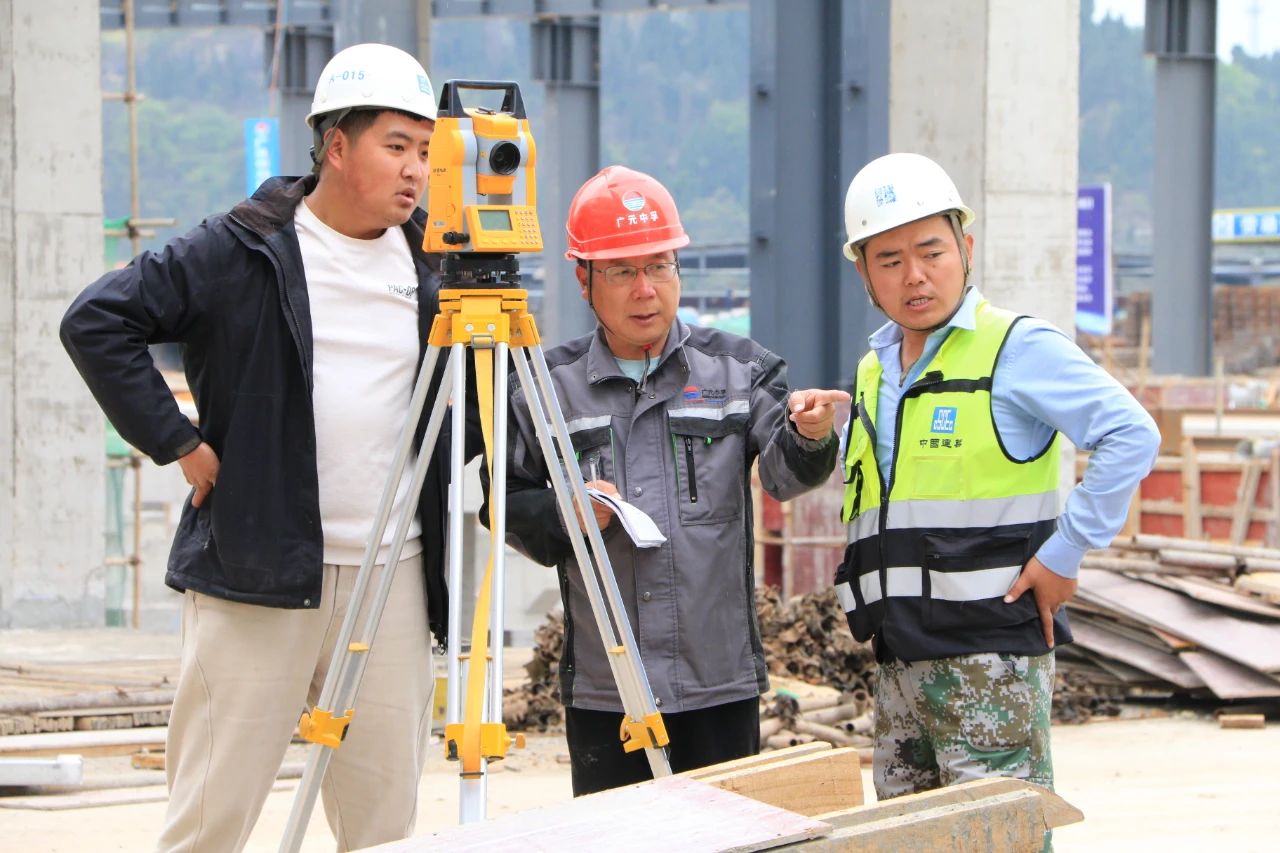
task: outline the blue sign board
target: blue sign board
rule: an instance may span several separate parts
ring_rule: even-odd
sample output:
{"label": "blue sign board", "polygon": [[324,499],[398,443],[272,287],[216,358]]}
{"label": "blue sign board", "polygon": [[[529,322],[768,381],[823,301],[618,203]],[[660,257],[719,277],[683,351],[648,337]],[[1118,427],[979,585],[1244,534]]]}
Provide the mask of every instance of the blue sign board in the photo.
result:
{"label": "blue sign board", "polygon": [[1110,334],[1112,327],[1113,284],[1112,280],[1111,209],[1110,184],[1078,187],[1077,206],[1076,327],[1081,331],[1097,335]]}
{"label": "blue sign board", "polygon": [[246,196],[251,196],[266,179],[279,174],[280,168],[280,155],[278,119],[274,117],[246,119],[244,125],[245,138]]}
{"label": "blue sign board", "polygon": [[1214,242],[1280,242],[1280,208],[1268,209],[1230,210],[1214,211],[1212,218],[1212,236]]}

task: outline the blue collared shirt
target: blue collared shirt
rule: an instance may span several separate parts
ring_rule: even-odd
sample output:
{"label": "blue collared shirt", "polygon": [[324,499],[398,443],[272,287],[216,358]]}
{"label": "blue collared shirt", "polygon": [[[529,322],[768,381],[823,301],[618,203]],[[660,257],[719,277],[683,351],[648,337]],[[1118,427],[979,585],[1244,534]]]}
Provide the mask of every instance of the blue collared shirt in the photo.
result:
{"label": "blue collared shirt", "polygon": [[[1151,470],[1159,449],[1160,437],[1154,421],[1133,396],[1058,329],[1039,319],[1027,318],[1013,327],[998,360],[992,387],[992,407],[996,427],[1008,452],[1018,458],[1029,458],[1042,449],[1056,429],[1079,448],[1093,452],[1081,482],[1070,493],[1053,535],[1043,543],[1036,555],[1044,565],[1062,577],[1075,578],[1086,551],[1108,546],[1124,524],[1133,490]],[[953,328],[975,329],[977,306],[983,297],[971,286],[956,313],[945,326],[929,335],[922,354],[903,377],[900,358],[902,329],[890,321],[868,339],[882,366],[876,422],[876,456],[882,479],[887,480],[892,460],[898,406],[902,392],[921,376]]]}

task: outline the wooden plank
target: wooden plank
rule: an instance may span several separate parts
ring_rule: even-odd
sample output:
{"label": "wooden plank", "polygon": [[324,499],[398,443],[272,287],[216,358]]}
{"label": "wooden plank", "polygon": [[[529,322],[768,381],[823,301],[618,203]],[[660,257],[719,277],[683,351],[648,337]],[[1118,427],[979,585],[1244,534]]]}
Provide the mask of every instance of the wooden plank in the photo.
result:
{"label": "wooden plank", "polygon": [[1040,849],[1044,841],[1044,832],[1038,795],[1028,791],[1016,791],[992,795],[979,801],[952,804],[838,829],[829,836],[792,846],[797,853],[923,853],[1027,853]]}
{"label": "wooden plank", "polygon": [[1191,436],[1184,436],[1181,448],[1182,464],[1182,512],[1184,537],[1200,540],[1203,536],[1201,516],[1200,474],[1196,447]]}
{"label": "wooden plank", "polygon": [[1222,714],[1218,716],[1219,727],[1226,729],[1261,729],[1265,727],[1265,714]]}
{"label": "wooden plank", "polygon": [[90,756],[129,755],[142,748],[155,749],[164,747],[167,727],[147,727],[143,728],[100,731],[15,735],[0,739],[0,755],[27,756],[55,756],[61,754],[76,754]]}
{"label": "wooden plank", "polygon": [[1156,560],[1141,558],[1085,555],[1081,563],[1081,567],[1123,572],[1144,573],[1161,573],[1166,571],[1166,567]]}
{"label": "wooden plank", "polygon": [[1270,453],[1267,493],[1269,493],[1272,519],[1268,522],[1263,544],[1274,547],[1280,543],[1280,446],[1275,446]]}
{"label": "wooden plank", "polygon": [[734,770],[704,777],[700,781],[719,788],[743,795],[764,803],[808,816],[860,805],[864,802],[858,749],[846,747],[792,758],[765,766]]}
{"label": "wooden plank", "polygon": [[124,713],[116,710],[117,706],[142,707],[171,707],[175,691],[171,689],[163,691],[139,691],[131,692],[118,690],[55,696],[24,697],[8,698],[0,702],[0,714],[41,714],[47,712],[58,712],[73,716],[81,712],[104,713],[104,709],[111,708],[111,713]]}
{"label": "wooden plank", "polygon": [[1168,686],[1168,683],[1145,671],[1114,659],[1098,656],[1093,658],[1093,663],[1101,669],[1113,676],[1118,683],[1127,686],[1138,686],[1157,687]]}
{"label": "wooden plank", "polygon": [[1140,534],[1131,540],[1117,538],[1113,544],[1119,548],[1135,548],[1141,550],[1157,551],[1166,548],[1209,552],[1227,554],[1241,558],[1251,557],[1280,560],[1280,549],[1265,547],[1229,545],[1224,543],[1199,541],[1176,537],[1170,537],[1153,534]]}
{"label": "wooden plank", "polygon": [[1094,570],[1080,570],[1079,583],[1091,597],[1103,600],[1116,609],[1176,634],[1261,672],[1280,672],[1280,625],[1242,620],[1186,596],[1116,574]]}
{"label": "wooden plank", "polygon": [[[1234,587],[1196,577],[1168,577],[1163,579],[1161,584],[1177,590],[1199,600],[1238,612],[1259,616],[1273,620],[1280,620],[1280,607],[1254,598],[1245,593],[1237,592]],[[1148,583],[1155,579],[1144,578]]]}
{"label": "wooden plank", "polygon": [[1207,570],[1214,573],[1232,574],[1240,567],[1237,558],[1233,555],[1203,551],[1197,551],[1174,549],[1168,548],[1157,551],[1156,561],[1169,565],[1175,565]]}
{"label": "wooden plank", "polygon": [[811,743],[787,747],[687,771],[677,775],[699,780],[715,775],[735,770],[741,770],[764,766],[794,758],[831,750],[831,743],[816,741]]}
{"label": "wooden plank", "polygon": [[1152,634],[1167,644],[1170,649],[1176,651],[1197,650],[1197,644],[1171,632],[1152,626],[1150,630]]}
{"label": "wooden plank", "polygon": [[[1141,503],[1141,510],[1143,514],[1162,515],[1185,515],[1187,510],[1185,501],[1180,501],[1153,499],[1143,499]],[[1199,518],[1219,518],[1228,519],[1233,517],[1235,511],[1233,507],[1209,505],[1200,505],[1195,509]],[[1269,521],[1272,516],[1270,510],[1255,507],[1249,510],[1248,516],[1250,521]]]}
{"label": "wooden plank", "polygon": [[[167,788],[162,784],[155,785],[97,790],[73,793],[7,797],[0,798],[0,808],[45,811],[60,811],[144,803],[164,803],[168,798]],[[276,782],[272,788],[273,792],[293,790],[297,784]]]}
{"label": "wooden plank", "polygon": [[35,717],[57,717],[68,716],[72,717],[128,715],[169,711],[172,703],[159,704],[130,705],[114,706],[72,707],[61,710],[43,710],[30,713]]}
{"label": "wooden plank", "polygon": [[543,851],[594,853],[606,848],[611,853],[650,853],[659,849],[689,853],[747,853],[815,837],[831,830],[830,825],[686,777],[674,776],[581,797],[565,802],[497,817],[487,821],[453,827],[438,832],[368,849],[380,853],[423,853],[446,850],[452,853],[499,853]]}
{"label": "wooden plank", "polygon": [[1019,779],[1004,777],[991,777],[894,798],[855,808],[817,815],[818,819],[837,828],[851,826],[946,805],[979,801],[988,797],[1011,792],[1032,792],[1040,798],[1043,818],[1041,829],[1052,829],[1081,821],[1085,818],[1081,811],[1047,788]]}
{"label": "wooden plank", "polygon": [[1250,460],[1243,471],[1232,518],[1230,540],[1231,544],[1241,544],[1246,537],[1250,516],[1250,512],[1254,507],[1262,468],[1258,460]]}
{"label": "wooden plank", "polygon": [[983,779],[821,816],[836,827],[830,835],[788,848],[805,853],[899,853],[904,850],[926,853],[972,852],[1023,853],[1040,849],[1045,830],[1083,820],[1081,812],[1048,790],[1017,779]]}
{"label": "wooden plank", "polygon": [[134,769],[153,770],[163,770],[166,768],[164,752],[151,752],[147,750],[143,750],[131,756],[131,765]]}
{"label": "wooden plank", "polygon": [[1106,631],[1090,620],[1072,620],[1072,631],[1075,643],[1094,653],[1123,662],[1182,688],[1190,689],[1204,686],[1204,680],[1188,667],[1178,656],[1167,651],[1163,652],[1115,633]]}
{"label": "wooden plank", "polygon": [[1071,611],[1071,623],[1073,630],[1077,623],[1086,622],[1110,634],[1116,634],[1132,642],[1138,643],[1149,649],[1164,653],[1169,653],[1176,650],[1168,641],[1146,626],[1132,621],[1112,618],[1108,615],[1102,615],[1078,611],[1074,598],[1070,603]]}
{"label": "wooden plank", "polygon": [[1181,652],[1179,656],[1188,667],[1202,678],[1213,693],[1220,698],[1229,700],[1236,699],[1267,698],[1280,696],[1280,681],[1208,650]]}
{"label": "wooden plank", "polygon": [[1252,572],[1247,574],[1240,575],[1236,580],[1236,586],[1244,590],[1261,596],[1269,602],[1280,605],[1280,572]]}

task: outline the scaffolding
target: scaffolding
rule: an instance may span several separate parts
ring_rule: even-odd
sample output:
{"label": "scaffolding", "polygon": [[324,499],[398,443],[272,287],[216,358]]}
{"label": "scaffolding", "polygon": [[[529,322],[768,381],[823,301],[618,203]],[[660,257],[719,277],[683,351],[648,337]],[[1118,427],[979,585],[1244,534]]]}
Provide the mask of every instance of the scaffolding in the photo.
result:
{"label": "scaffolding", "polygon": [[[103,563],[107,570],[106,621],[109,626],[123,626],[123,574],[131,574],[132,600],[129,622],[134,629],[140,627],[141,571],[142,476],[141,454],[120,440],[113,427],[107,423],[107,555]],[[121,0],[125,23],[126,87],[123,92],[102,92],[104,101],[123,101],[127,111],[130,194],[130,212],[127,218],[104,221],[104,236],[108,238],[126,238],[130,240],[132,257],[141,253],[141,240],[155,236],[154,228],[174,226],[173,218],[142,218],[137,107],[144,97],[137,91],[135,0]],[[131,549],[127,554],[124,547],[124,484],[126,471],[132,471],[132,504]],[[129,567],[118,573],[115,567]]]}

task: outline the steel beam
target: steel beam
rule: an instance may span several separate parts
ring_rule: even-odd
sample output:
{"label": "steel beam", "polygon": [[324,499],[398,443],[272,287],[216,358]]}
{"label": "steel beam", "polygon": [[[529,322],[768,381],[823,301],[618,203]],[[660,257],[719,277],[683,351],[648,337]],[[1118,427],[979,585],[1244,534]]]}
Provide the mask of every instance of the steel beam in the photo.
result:
{"label": "steel beam", "polygon": [[1216,53],[1216,0],[1147,0],[1143,50],[1156,56],[1154,124],[1153,215],[1153,363],[1157,372],[1206,376],[1212,371],[1212,234]]}
{"label": "steel beam", "polygon": [[[311,168],[312,133],[305,125],[305,116],[309,113],[315,85],[324,66],[337,51],[354,44],[373,41],[396,46],[420,58],[424,42],[419,37],[419,18],[417,4],[393,0],[366,0],[360,3],[340,2],[333,5],[331,23],[300,23],[293,18],[300,5],[297,1],[285,4],[279,68],[279,113],[282,174],[303,175]],[[276,40],[273,29],[267,29],[264,55],[267,76],[270,81]]]}
{"label": "steel beam", "polygon": [[751,128],[750,264],[752,337],[787,359],[792,387],[831,386],[850,374],[865,346],[869,307],[853,268],[843,257],[843,194],[856,169],[888,148],[888,3],[883,0],[834,0],[828,3],[797,3],[778,0],[751,0],[750,124]]}
{"label": "steel beam", "polygon": [[[569,16],[592,16],[611,13],[630,13],[648,11],[682,11],[703,8],[723,8],[746,5],[747,0],[432,0],[432,16],[437,18],[500,17],[535,19]],[[805,3],[824,3],[828,0],[804,0]]]}
{"label": "steel beam", "polygon": [[[276,0],[139,0],[135,5],[135,26],[141,28],[210,26],[225,25],[266,27],[274,24],[277,6]],[[289,20],[296,24],[309,26],[330,23],[331,0],[288,0],[286,13]],[[119,0],[100,0],[99,9],[101,30],[122,29],[124,25],[123,3]]]}
{"label": "steel beam", "polygon": [[593,330],[595,323],[587,304],[582,300],[572,264],[563,259],[567,244],[564,226],[569,205],[577,188],[600,169],[599,116],[599,18],[591,17],[535,21],[532,25],[532,78],[545,84],[545,113],[536,124],[537,170],[543,178],[538,185],[538,207],[544,246],[544,296],[537,319],[547,345],[554,345]]}
{"label": "steel beam", "polygon": [[[280,40],[279,89],[280,168],[283,175],[303,175],[310,171],[312,164],[309,153],[312,145],[312,133],[305,123],[305,117],[309,113],[315,84],[325,64],[335,53],[334,27],[330,25],[302,26],[286,26]],[[269,29],[265,34],[264,62],[267,79],[271,81],[276,42],[274,34]]]}

